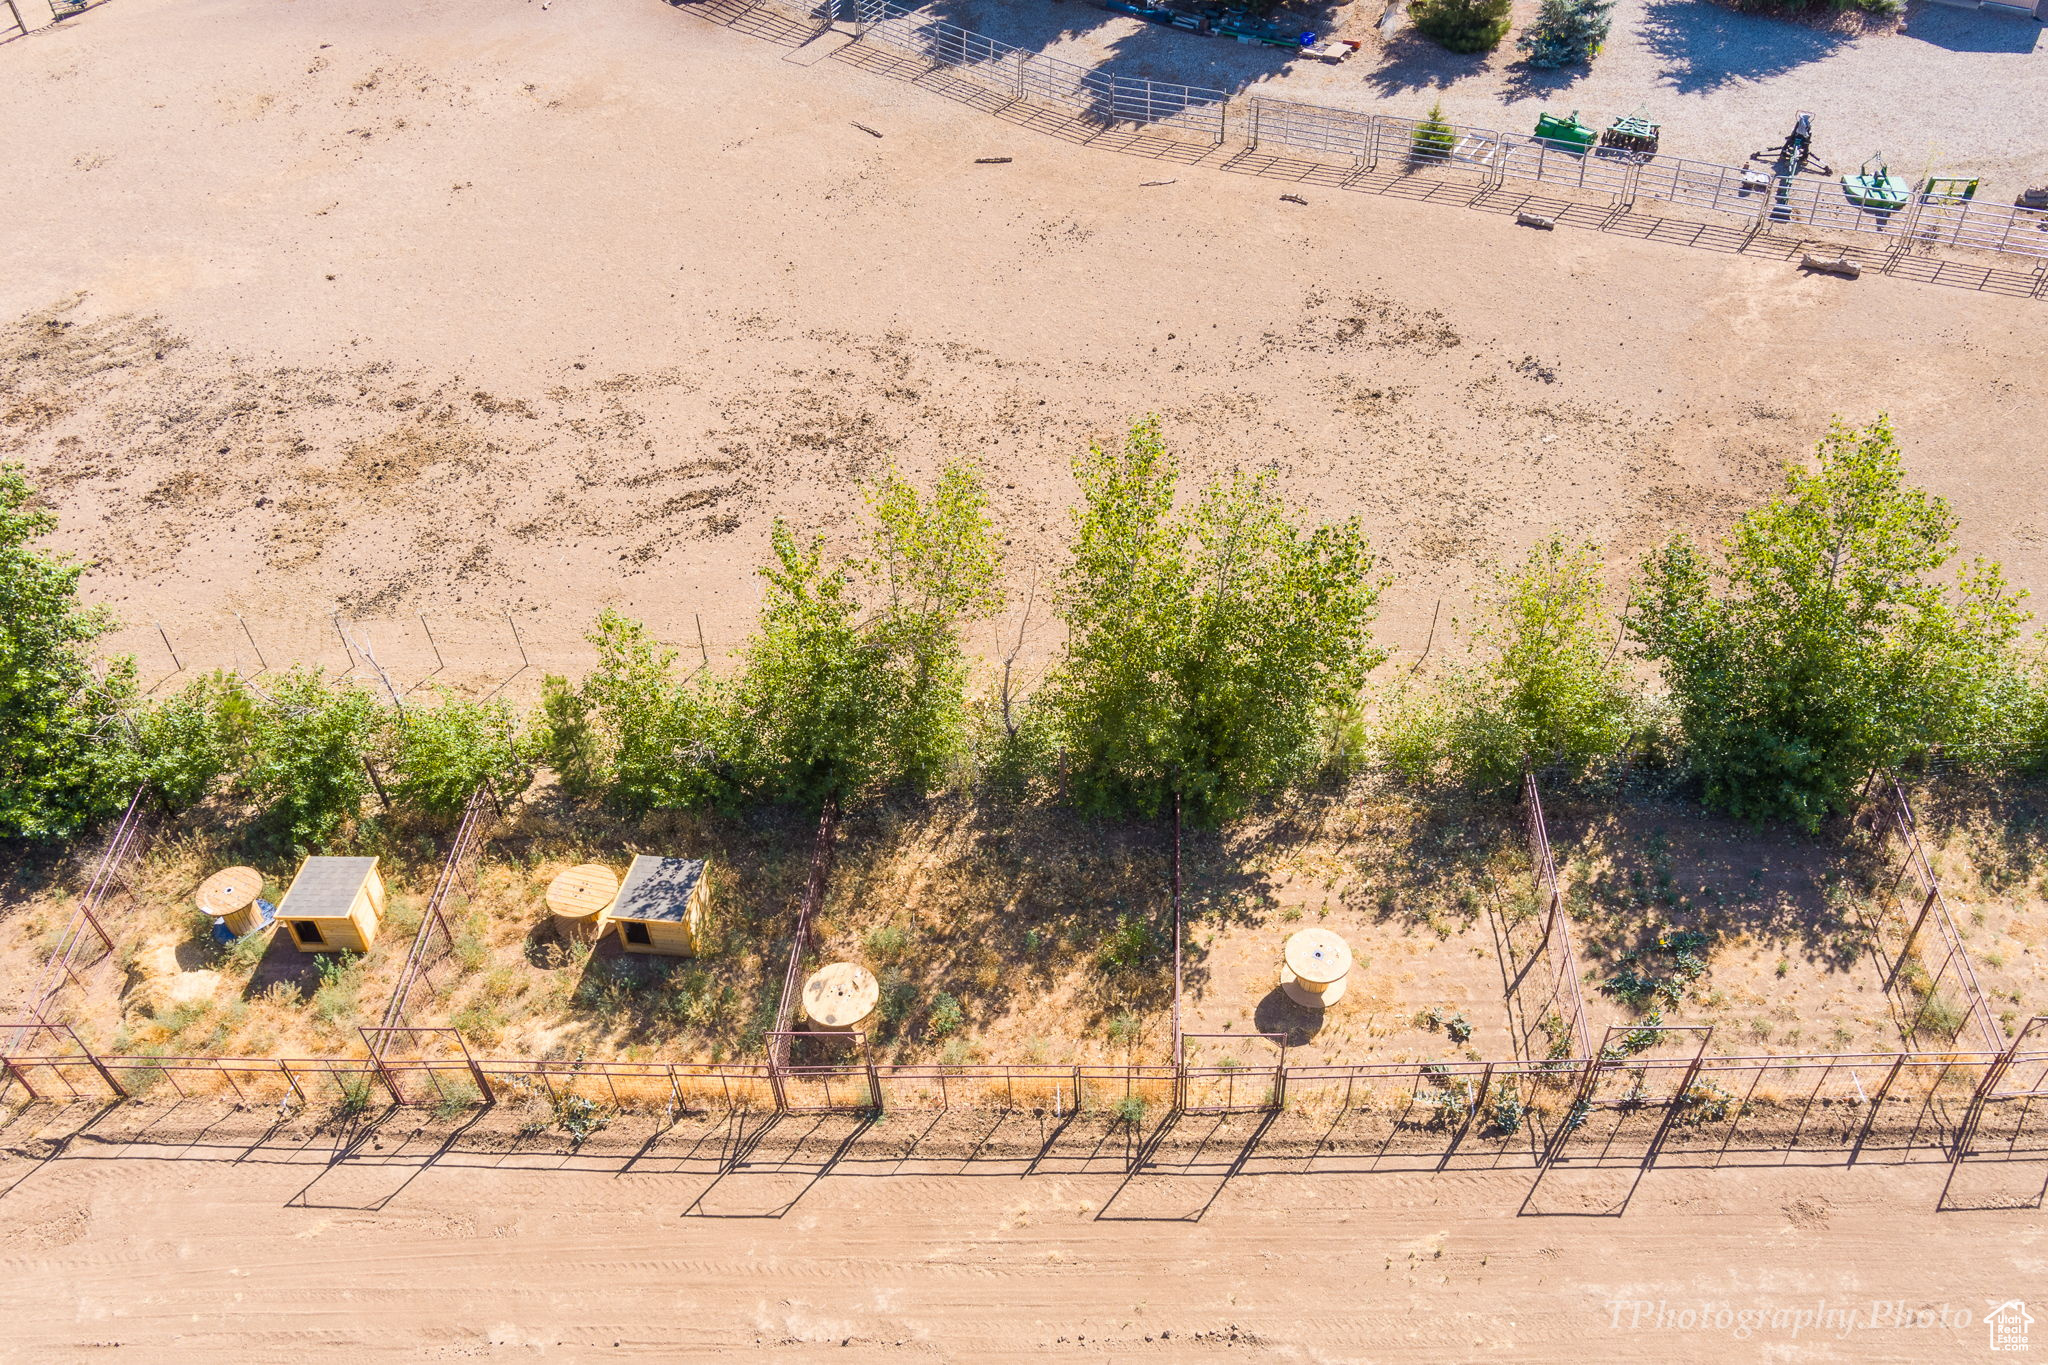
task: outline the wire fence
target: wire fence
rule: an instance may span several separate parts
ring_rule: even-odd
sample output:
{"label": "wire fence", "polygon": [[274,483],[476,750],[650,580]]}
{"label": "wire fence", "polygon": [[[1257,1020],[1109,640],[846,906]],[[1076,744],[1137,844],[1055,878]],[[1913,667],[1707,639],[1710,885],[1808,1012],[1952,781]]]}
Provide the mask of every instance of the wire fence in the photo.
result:
{"label": "wire fence", "polygon": [[1881,839],[1897,838],[1901,860],[1887,890],[1866,909],[1866,924],[1883,969],[1885,990],[1904,1038],[1910,1043],[1924,1039],[1942,1045],[1965,1039],[1978,1046],[2001,1050],[2007,1043],[1985,997],[1934,870],[1919,839],[1917,817],[1906,794],[1892,775],[1874,776],[1865,794],[1869,820]]}
{"label": "wire fence", "polygon": [[1915,190],[1897,208],[1859,206],[1834,179],[1777,175],[1775,170],[1726,165],[1446,122],[1313,104],[1109,73],[987,37],[896,0],[827,0],[810,17],[851,24],[861,36],[953,70],[1002,95],[1076,110],[1091,120],[1192,133],[1220,146],[1234,123],[1249,148],[1276,146],[1349,162],[1356,172],[1379,170],[1466,172],[1487,189],[1504,189],[1510,182],[1603,197],[1615,208],[1652,200],[1737,221],[1749,231],[1780,234],[1800,230],[1880,240],[1899,250],[1942,246],[2017,256],[2048,267],[2048,210],[1990,204]]}
{"label": "wire fence", "polygon": [[1070,108],[1098,122],[1166,127],[1200,135],[1220,145],[1226,134],[1228,91],[1108,73],[988,37],[892,0],[828,0],[818,13],[826,19],[854,24],[863,34],[922,57],[939,66],[955,68],[1017,98]]}
{"label": "wire fence", "polygon": [[1592,1048],[1577,960],[1538,786],[1533,773],[1524,773],[1522,812],[1531,869],[1530,894],[1511,898],[1498,912],[1497,939],[1507,975],[1506,998],[1514,1040],[1522,1057],[1547,1059],[1589,1055]]}

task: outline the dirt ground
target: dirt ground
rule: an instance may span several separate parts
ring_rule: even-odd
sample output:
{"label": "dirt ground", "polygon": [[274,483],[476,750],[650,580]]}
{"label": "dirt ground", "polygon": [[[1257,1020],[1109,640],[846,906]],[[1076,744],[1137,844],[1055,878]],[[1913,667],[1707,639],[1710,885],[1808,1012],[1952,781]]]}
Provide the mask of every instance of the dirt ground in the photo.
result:
{"label": "dirt ground", "polygon": [[[1915,476],[1957,503],[1968,551],[2001,557],[2020,585],[2048,584],[2048,510],[2013,492],[2041,482],[2040,306],[1891,279],[1800,279],[1779,263],[1588,233],[1547,235],[1397,196],[1281,204],[1272,183],[1073,146],[643,0],[433,6],[121,0],[0,48],[0,452],[47,486],[72,548],[154,679],[182,667],[345,659],[367,645],[394,675],[530,690],[542,670],[580,667],[584,625],[608,603],[716,659],[745,635],[772,518],[848,536],[855,483],[893,459],[914,474],[963,451],[986,461],[1014,559],[1015,606],[988,634],[1041,662],[1057,641],[1044,607],[1080,446],[1156,409],[1196,472],[1268,464],[1317,513],[1363,515],[1392,572],[1383,637],[1416,651],[1482,571],[1556,525],[1605,543],[1617,574],[1672,527],[1717,528],[1809,446],[1830,415],[1895,414]],[[825,1122],[780,1136],[725,1176],[698,1160],[467,1144],[442,1131],[349,1135],[139,1108],[80,1134],[78,1116],[31,1109],[0,1139],[0,1358],[268,1358],[660,1356],[769,1347],[781,1355],[1369,1359],[1621,1357],[1957,1360],[1983,1347],[1985,1310],[2026,1294],[2040,1272],[2039,1167],[2004,1171],[2020,1209],[1934,1213],[1945,1167],[1652,1170],[1621,1218],[1520,1217],[1529,1172],[1230,1169],[1187,1128],[1181,1168],[1127,1178],[1114,1140],[1065,1162],[976,1165],[973,1143],[821,1169],[847,1134]],[[1282,930],[1323,910],[1321,869],[1277,865],[1260,924],[1199,918],[1217,1002],[1263,984]],[[1730,1334],[1656,1326],[1635,1304],[1795,1311],[1904,1301],[1950,1326]],[[1498,970],[1454,899],[1431,937],[1395,1009],[1458,1001]],[[847,901],[828,907],[828,946],[865,945],[869,926]],[[919,894],[910,856],[869,884],[878,897]],[[1045,1026],[991,1007],[1006,1049]],[[974,980],[977,944],[958,941],[938,960]],[[1363,939],[1382,907],[1331,902]],[[34,961],[31,932],[0,966]],[[1389,1051],[1442,1047],[1426,1030]]]}
{"label": "dirt ground", "polygon": [[[42,1107],[7,1119],[0,1168],[7,1360],[677,1359],[766,1350],[776,1359],[1409,1361],[1610,1359],[1910,1362],[1990,1359],[1986,1311],[2038,1288],[2044,1223],[2036,1207],[1938,1212],[1947,1165],[1665,1167],[1554,1172],[1533,1192],[1528,1169],[1373,1170],[1353,1156],[1271,1150],[1233,1173],[1243,1121],[1186,1121],[1132,1175],[1128,1142],[1025,1117],[993,1126],[985,1116],[893,1118],[865,1134],[841,1118],[782,1122],[744,1150],[730,1125],[600,1133],[580,1150],[518,1138],[501,1118],[439,1124],[401,1115],[367,1129],[268,1123],[258,1114],[157,1105],[89,1116]],[[2038,1164],[1967,1172],[1981,1192],[1950,1203],[2039,1198]],[[1554,1216],[1625,1199],[1622,1217]]]}
{"label": "dirt ground", "polygon": [[64,519],[59,541],[95,564],[88,588],[129,623],[109,646],[139,651],[151,682],[172,671],[157,621],[187,668],[346,657],[332,613],[406,686],[424,677],[531,688],[542,670],[586,663],[583,629],[610,602],[694,655],[700,622],[714,660],[744,637],[758,593],[751,575],[775,515],[843,537],[856,519],[851,485],[893,459],[915,474],[961,452],[985,460],[1012,555],[1013,606],[983,647],[1024,635],[1028,660],[1054,645],[1044,591],[1073,496],[1068,458],[1144,411],[1158,410],[1194,472],[1268,465],[1318,514],[1361,514],[1393,574],[1381,635],[1419,650],[1440,600],[1451,617],[1480,567],[1557,525],[1606,544],[1617,575],[1674,526],[1715,527],[1770,487],[1830,417],[1894,413],[1915,475],[1957,503],[1969,550],[2003,558],[2020,585],[2048,581],[2048,512],[2008,491],[2037,478],[2044,395],[2030,383],[2048,309],[1895,279],[1803,279],[1776,263],[1585,233],[1548,235],[1398,197],[1319,196],[1303,211],[1266,182],[1065,145],[900,84],[804,57],[649,0],[432,7],[191,5],[122,0],[0,49],[0,125],[14,130],[0,180],[15,212],[0,227],[0,457],[25,461]]}

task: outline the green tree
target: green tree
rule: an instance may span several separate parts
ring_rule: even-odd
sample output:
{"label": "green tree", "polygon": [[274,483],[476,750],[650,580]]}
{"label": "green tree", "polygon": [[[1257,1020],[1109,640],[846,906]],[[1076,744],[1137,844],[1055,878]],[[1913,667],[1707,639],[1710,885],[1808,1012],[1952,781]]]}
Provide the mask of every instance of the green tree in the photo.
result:
{"label": "green tree", "polygon": [[1575,772],[1617,752],[1628,739],[1632,693],[1625,667],[1613,652],[1615,625],[1601,602],[1600,557],[1592,545],[1574,545],[1555,532],[1534,546],[1520,566],[1497,574],[1495,596],[1475,634],[1482,655],[1476,667],[1459,675],[1453,684],[1453,718],[1447,734],[1449,757],[1461,776],[1483,787],[1514,783],[1525,765],[1560,766]]}
{"label": "green tree", "polygon": [[1661,664],[1686,744],[1712,804],[1742,816],[1787,819],[1809,829],[1847,805],[1869,772],[1942,746],[1970,746],[1999,731],[2012,693],[2013,643],[2027,617],[1996,564],[1974,561],[1949,584],[1935,577],[1956,557],[1955,518],[1945,501],[1908,485],[1890,422],[1881,416],[1866,429],[1837,424],[1818,446],[1819,469],[1788,468],[1784,493],[1740,519],[1714,559],[1683,535],[1648,555],[1641,572],[1635,630],[1645,656]]}
{"label": "green tree", "polygon": [[873,554],[866,566],[887,594],[873,630],[900,670],[901,701],[887,742],[898,781],[929,788],[967,745],[966,685],[968,670],[960,633],[964,626],[990,619],[1003,608],[1000,553],[981,480],[970,464],[948,463],[928,499],[892,469],[868,494]]}
{"label": "green tree", "polygon": [[1086,809],[1154,815],[1178,792],[1197,818],[1220,819],[1315,766],[1323,716],[1354,701],[1367,671],[1382,659],[1367,635],[1380,591],[1369,547],[1356,519],[1300,531],[1274,490],[1271,474],[1230,476],[1213,482],[1185,515],[1172,509],[1179,474],[1154,418],[1135,425],[1121,449],[1092,448],[1075,466],[1084,497],[1059,600],[1072,640],[1043,697],[1068,762],[1072,795]]}
{"label": "green tree", "polygon": [[1434,101],[1425,118],[1416,124],[1411,135],[1411,155],[1418,160],[1440,160],[1448,156],[1455,147],[1457,137],[1455,129],[1443,116],[1441,100]]}
{"label": "green tree", "polygon": [[[745,742],[743,763],[760,798],[818,805],[878,786],[930,787],[966,746],[965,664],[959,629],[1000,609],[1000,560],[979,477],[965,464],[947,467],[928,499],[892,472],[869,492],[872,555],[864,559],[828,565],[820,539],[804,546],[778,521],[771,538],[775,561],[761,571],[768,588],[761,623],[735,686],[735,723]],[[856,570],[871,578],[883,597],[867,620],[856,596]]]}
{"label": "green tree", "polygon": [[357,816],[370,787],[365,761],[381,740],[388,718],[387,711],[369,691],[348,680],[329,681],[320,667],[295,667],[279,676],[257,700],[249,761],[241,783],[265,808],[268,816],[299,848],[319,847],[345,819]]}
{"label": "green tree", "polygon": [[[643,625],[606,608],[589,638],[598,648],[598,665],[582,684],[580,700],[585,727],[579,732],[562,724],[573,708],[557,705],[561,714],[553,728],[550,751],[558,766],[579,761],[572,745],[583,744],[584,780],[600,786],[610,803],[628,809],[699,808],[729,794],[732,776],[727,756],[727,722],[722,693],[716,682],[703,677],[691,684],[674,676],[675,650],[657,644]],[[576,777],[574,767],[563,769],[566,777]]]}
{"label": "green tree", "polygon": [[1536,22],[1518,41],[1518,45],[1527,55],[1530,66],[1552,69],[1591,61],[1604,45],[1609,34],[1613,0],[1543,0]]}
{"label": "green tree", "polygon": [[501,802],[523,793],[532,776],[533,746],[510,705],[496,700],[474,701],[440,689],[433,707],[410,707],[397,721],[395,751],[392,758],[392,795],[397,802],[443,816],[459,813],[479,786],[489,781]]}
{"label": "green tree", "polygon": [[76,599],[83,566],[33,547],[33,542],[56,528],[55,515],[33,504],[34,491],[18,466],[0,464],[0,836],[47,838],[66,836],[119,806],[130,765],[119,713],[133,693],[133,660],[115,660],[103,674],[96,671],[87,647],[113,627],[104,609],[81,607]]}
{"label": "green tree", "polygon": [[247,757],[256,726],[256,704],[239,677],[223,670],[198,678],[165,700],[137,708],[132,721],[138,771],[172,809],[183,809],[202,801],[221,777],[238,771]]}
{"label": "green tree", "polygon": [[1512,0],[1415,0],[1410,9],[1411,21],[1416,29],[1450,51],[1469,54],[1490,51],[1502,41],[1510,28]]}

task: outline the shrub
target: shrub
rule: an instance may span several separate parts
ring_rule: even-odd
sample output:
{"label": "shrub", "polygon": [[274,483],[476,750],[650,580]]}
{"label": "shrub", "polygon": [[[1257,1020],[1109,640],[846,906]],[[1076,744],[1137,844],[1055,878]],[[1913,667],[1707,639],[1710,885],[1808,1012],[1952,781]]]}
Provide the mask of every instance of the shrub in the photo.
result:
{"label": "shrub", "polygon": [[565,1091],[557,1091],[550,1097],[551,1113],[554,1123],[570,1135],[573,1143],[579,1145],[590,1137],[609,1126],[612,1115],[590,1098]]}
{"label": "shrub", "polygon": [[108,612],[78,606],[76,586],[85,568],[64,557],[33,550],[30,544],[56,528],[55,516],[31,504],[34,492],[17,465],[0,465],[0,837],[59,838],[118,808],[133,776],[119,714],[134,692],[133,659],[116,659],[103,674],[95,669],[87,646],[114,627]]}
{"label": "shrub", "polygon": [[1136,1015],[1129,1012],[1122,1012],[1110,1020],[1107,1030],[1107,1037],[1112,1044],[1128,1047],[1135,1045],[1142,1031],[1142,1023]]}
{"label": "shrub", "polygon": [[292,669],[279,677],[258,703],[253,717],[250,761],[241,778],[244,785],[265,806],[270,819],[299,847],[319,846],[344,819],[356,815],[371,788],[365,764],[388,716],[370,692],[348,681],[330,683],[318,666]]}
{"label": "shrub", "polygon": [[878,960],[886,962],[899,958],[906,950],[908,943],[908,933],[900,926],[886,925],[871,930],[865,937],[864,943],[868,953]]}
{"label": "shrub", "polygon": [[1525,1115],[1525,1106],[1515,1085],[1510,1082],[1503,1082],[1494,1086],[1488,1097],[1486,1109],[1486,1126],[1491,1133],[1499,1135],[1513,1135],[1521,1129]]}
{"label": "shrub", "polygon": [[1117,1123],[1122,1126],[1135,1129],[1142,1126],[1147,1112],[1147,1104],[1143,1098],[1134,1094],[1127,1094],[1114,1105],[1112,1112]]}
{"label": "shrub", "polygon": [[1947,585],[1934,577],[1955,555],[1955,518],[1944,501],[1906,485],[1899,449],[1887,419],[1880,417],[1866,429],[1837,425],[1820,444],[1818,470],[1788,469],[1784,493],[1740,519],[1715,561],[1682,534],[1646,558],[1636,592],[1642,654],[1663,666],[1691,761],[1703,776],[1708,802],[1739,816],[1788,820],[1809,830],[1848,805],[1868,773],[1944,746],[1966,746],[2005,734],[2016,689],[2012,644],[2026,618],[1996,565],[1978,560]]}
{"label": "shrub", "polygon": [[522,793],[532,778],[532,740],[522,732],[517,715],[504,701],[469,701],[441,688],[435,706],[409,708],[399,720],[396,752],[392,761],[392,794],[398,802],[440,815],[458,814],[478,787],[489,782],[502,802]]}
{"label": "shrub", "polygon": [[1503,787],[1516,782],[1526,764],[1578,772],[1618,751],[1628,739],[1631,692],[1624,666],[1614,653],[1614,624],[1601,604],[1600,560],[1593,546],[1569,544],[1555,532],[1537,544],[1519,567],[1496,575],[1496,595],[1475,634],[1484,653],[1478,667],[1454,676],[1444,740],[1452,768],[1464,779],[1482,787]]}
{"label": "shrub", "polygon": [[1097,953],[1097,967],[1106,974],[1115,975],[1138,969],[1152,956],[1158,946],[1157,937],[1149,925],[1140,917],[1125,912],[1119,916],[1116,927],[1106,935]]}
{"label": "shrub", "polygon": [[238,771],[245,762],[256,727],[256,704],[238,677],[223,670],[200,677],[164,700],[138,708],[132,718],[138,772],[173,810],[188,808],[203,799],[222,776]]}
{"label": "shrub", "polygon": [[927,1033],[934,1039],[943,1038],[958,1030],[964,1022],[964,1013],[957,997],[947,993],[941,993],[935,996],[926,1020]]}
{"label": "shrub", "polygon": [[[826,562],[820,537],[803,546],[779,521],[771,534],[772,562],[761,571],[768,587],[760,623],[733,689],[735,747],[750,796],[815,806],[883,786],[927,790],[966,748],[965,663],[958,632],[965,623],[985,619],[1000,608],[1000,557],[979,478],[967,464],[945,469],[928,501],[892,472],[869,492],[873,557],[834,565]],[[871,578],[882,599],[870,612],[855,594],[857,570]]]}
{"label": "shrub", "polygon": [[1604,46],[1609,33],[1613,0],[1543,0],[1536,22],[1518,41],[1531,66],[1548,69],[1589,62]]}
{"label": "shrub", "polygon": [[674,677],[675,651],[656,644],[642,624],[606,607],[587,638],[597,647],[597,664],[578,687],[552,676],[545,681],[542,702],[543,727],[536,746],[573,794],[599,796],[623,811],[702,806],[728,793],[730,772],[720,763],[726,746],[724,701],[714,684],[686,685]]}
{"label": "shrub", "polygon": [[1411,140],[1411,155],[1418,160],[1439,160],[1449,155],[1456,145],[1456,132],[1452,125],[1444,119],[1440,100],[1434,102],[1426,115],[1414,128]]}
{"label": "shrub", "polygon": [[481,1104],[482,1096],[473,1084],[467,1082],[443,1083],[429,1111],[433,1117],[444,1121],[460,1116]]}
{"label": "shrub", "polygon": [[1416,29],[1450,51],[1467,54],[1491,51],[1506,37],[1511,21],[1512,0],[1415,0],[1410,9],[1410,18]]}
{"label": "shrub", "polygon": [[367,1076],[353,1076],[340,1081],[340,1099],[336,1110],[341,1116],[352,1117],[360,1115],[369,1109],[372,1097],[372,1083]]}
{"label": "shrub", "polygon": [[1379,759],[1398,776],[1415,783],[1427,782],[1437,776],[1449,759],[1451,732],[1455,714],[1448,698],[1442,691],[1415,683],[1412,679],[1401,682],[1389,695],[1382,708],[1382,718],[1373,736]]}
{"label": "shrub", "polygon": [[1182,515],[1172,507],[1179,472],[1154,418],[1135,424],[1120,450],[1093,447],[1075,466],[1084,496],[1058,598],[1071,635],[1068,653],[1041,694],[1066,757],[1070,795],[1083,809],[1156,816],[1179,792],[1194,819],[1228,819],[1253,799],[1314,769],[1321,715],[1357,696],[1367,670],[1382,658],[1367,639],[1380,588],[1367,542],[1356,519],[1301,531],[1278,497],[1270,474],[1220,478]]}

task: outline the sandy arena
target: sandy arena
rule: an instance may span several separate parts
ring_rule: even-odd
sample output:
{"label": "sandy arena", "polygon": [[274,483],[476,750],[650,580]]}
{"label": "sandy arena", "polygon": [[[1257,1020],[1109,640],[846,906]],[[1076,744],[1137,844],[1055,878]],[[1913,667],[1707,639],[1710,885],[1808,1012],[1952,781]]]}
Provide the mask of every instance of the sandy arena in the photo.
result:
{"label": "sandy arena", "polygon": [[[1013,605],[983,647],[1022,637],[1038,662],[1058,642],[1043,596],[1074,492],[1069,456],[1155,410],[1192,471],[1269,466],[1318,514],[1362,516],[1391,574],[1381,638],[1413,652],[1497,561],[1554,527],[1603,543],[1618,584],[1644,548],[1679,527],[1712,531],[1775,485],[1831,418],[1893,414],[1915,479],[1954,502],[1966,551],[2001,559],[2017,585],[2048,590],[2048,506],[2041,500],[2048,304],[1896,279],[1805,277],[1781,261],[1576,230],[1542,234],[1450,206],[1289,186],[1069,143],[650,0],[452,0],[435,6],[114,0],[0,48],[0,453],[42,486],[149,684],[207,667],[343,657],[337,614],[399,679],[482,683],[582,667],[588,621],[612,604],[715,663],[751,628],[758,564],[774,517],[848,539],[861,482],[893,461],[915,475],[962,453],[984,461],[1012,553]],[[1531,1171],[1367,1171],[1187,1162],[1129,1178],[1114,1151],[1063,1167],[983,1158],[971,1142],[912,1159],[823,1160],[856,1133],[784,1120],[743,1169],[722,1177],[672,1151],[527,1152],[395,1119],[357,1141],[240,1112],[39,1110],[0,1128],[0,1361],[685,1358],[766,1348],[770,1358],[1460,1360],[1965,1360],[1987,1349],[1986,1311],[2038,1292],[2048,1255],[2039,1166],[1991,1171],[1999,1210],[1939,1212],[1946,1164],[1650,1170],[1620,1216],[1521,1216]],[[1787,1315],[1743,1338],[1675,1316],[1701,1306]],[[1816,1305],[1869,1325],[1799,1325]]]}

